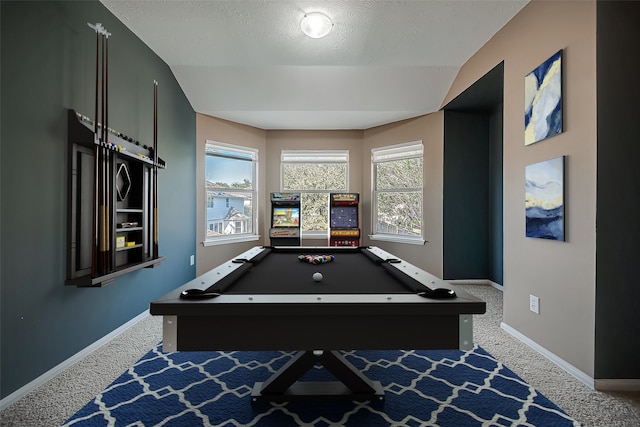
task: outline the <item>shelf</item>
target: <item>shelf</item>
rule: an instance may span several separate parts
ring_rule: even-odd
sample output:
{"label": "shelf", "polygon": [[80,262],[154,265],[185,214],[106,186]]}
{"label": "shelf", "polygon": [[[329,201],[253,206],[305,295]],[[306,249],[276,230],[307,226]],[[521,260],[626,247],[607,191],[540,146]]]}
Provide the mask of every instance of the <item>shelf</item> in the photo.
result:
{"label": "shelf", "polygon": [[141,227],[130,227],[126,228],[116,228],[116,232],[128,232],[139,231],[143,231],[143,228]]}
{"label": "shelf", "polygon": [[116,252],[125,251],[134,249],[139,248],[143,246],[142,244],[137,244],[133,246],[127,246],[120,248],[116,248]]}
{"label": "shelf", "polygon": [[132,265],[128,265],[124,268],[115,271],[109,274],[93,278],[90,276],[85,276],[67,280],[65,284],[81,287],[101,287],[110,284],[118,277],[131,272],[144,268],[152,268],[164,261],[165,257],[159,257],[154,259],[142,262]]}

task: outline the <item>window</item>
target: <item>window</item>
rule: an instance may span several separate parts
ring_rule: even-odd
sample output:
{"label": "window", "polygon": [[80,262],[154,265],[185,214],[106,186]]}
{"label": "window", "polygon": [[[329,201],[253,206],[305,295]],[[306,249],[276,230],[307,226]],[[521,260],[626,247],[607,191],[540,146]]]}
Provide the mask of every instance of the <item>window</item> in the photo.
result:
{"label": "window", "polygon": [[206,227],[207,233],[205,244],[212,244],[243,240],[257,240],[257,187],[256,183],[258,151],[250,148],[215,142],[207,141],[205,157],[206,219]]}
{"label": "window", "polygon": [[401,241],[411,243],[423,244],[422,232],[423,184],[423,146],[421,141],[372,149],[373,191],[373,232],[372,239]]}
{"label": "window", "polygon": [[348,170],[349,154],[348,150],[282,150],[281,155],[281,187],[283,192],[301,192],[301,231],[307,235],[327,235],[329,219],[328,207],[329,203],[329,193],[339,191],[348,191]]}

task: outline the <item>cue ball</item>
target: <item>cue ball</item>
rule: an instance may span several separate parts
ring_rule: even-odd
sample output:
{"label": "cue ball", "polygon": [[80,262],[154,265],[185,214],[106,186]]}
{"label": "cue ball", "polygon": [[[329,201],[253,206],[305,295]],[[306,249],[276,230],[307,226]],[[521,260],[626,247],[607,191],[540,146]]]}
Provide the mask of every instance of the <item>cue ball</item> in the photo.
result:
{"label": "cue ball", "polygon": [[323,279],[323,275],[321,273],[317,272],[315,273],[314,273],[312,277],[314,281],[321,281]]}

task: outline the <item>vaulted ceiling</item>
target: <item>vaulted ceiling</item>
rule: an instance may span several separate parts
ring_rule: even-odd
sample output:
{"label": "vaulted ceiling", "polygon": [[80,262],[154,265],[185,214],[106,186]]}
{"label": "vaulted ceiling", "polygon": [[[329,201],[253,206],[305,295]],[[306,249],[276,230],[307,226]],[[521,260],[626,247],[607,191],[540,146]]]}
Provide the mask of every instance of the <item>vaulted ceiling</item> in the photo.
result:
{"label": "vaulted ceiling", "polygon": [[[527,4],[528,0],[167,0],[100,0],[106,7],[168,64],[195,111],[263,129],[363,129],[438,111],[460,67],[500,29]],[[303,34],[299,24],[305,13],[321,11],[333,20],[334,26],[329,35],[321,39],[312,39]]]}

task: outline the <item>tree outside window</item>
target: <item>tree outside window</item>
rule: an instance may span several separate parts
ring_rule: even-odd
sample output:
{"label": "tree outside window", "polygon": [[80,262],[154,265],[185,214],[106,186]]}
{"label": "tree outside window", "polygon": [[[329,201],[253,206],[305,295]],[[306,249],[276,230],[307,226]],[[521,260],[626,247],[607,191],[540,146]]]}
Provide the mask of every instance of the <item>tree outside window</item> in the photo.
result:
{"label": "tree outside window", "polygon": [[423,146],[421,141],[377,148],[372,150],[373,188],[373,201],[374,205],[373,214],[373,237],[403,240],[422,240],[423,204]]}
{"label": "tree outside window", "polygon": [[283,192],[301,192],[301,229],[303,233],[311,234],[315,233],[324,235],[328,232],[329,214],[329,193],[340,191],[348,191],[348,167],[349,155],[348,150],[282,150],[281,155],[281,187]]}

